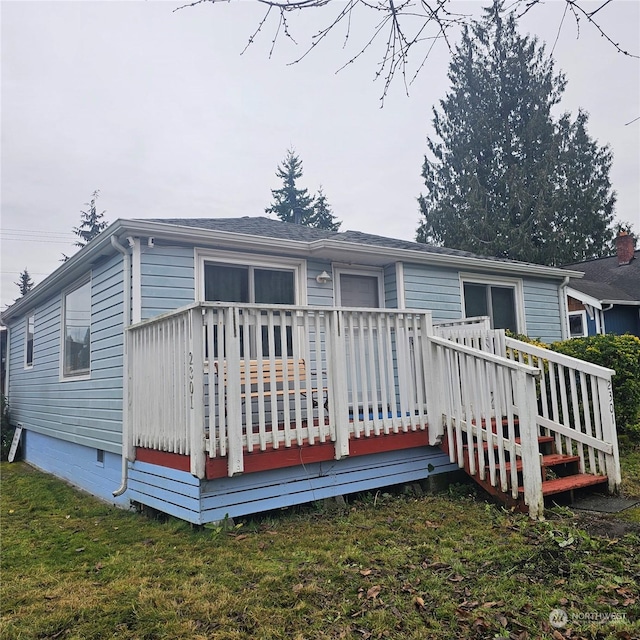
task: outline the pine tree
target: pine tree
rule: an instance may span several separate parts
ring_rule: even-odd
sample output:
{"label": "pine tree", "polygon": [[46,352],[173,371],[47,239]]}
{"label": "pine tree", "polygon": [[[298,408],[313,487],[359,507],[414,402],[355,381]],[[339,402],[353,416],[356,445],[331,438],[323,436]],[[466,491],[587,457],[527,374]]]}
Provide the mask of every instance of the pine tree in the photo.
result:
{"label": "pine tree", "polygon": [[18,287],[20,291],[21,296],[25,296],[33,288],[34,284],[28,271],[26,267],[19,275],[19,280],[15,283]]}
{"label": "pine tree", "polygon": [[[84,205],[89,209],[86,211],[81,211],[81,222],[79,227],[74,227],[73,232],[81,238],[74,244],[81,248],[83,247],[94,238],[109,225],[104,219],[105,210],[98,214],[96,207],[96,201],[99,196],[99,191],[95,190],[92,194],[90,202]],[[66,255],[64,258],[67,259]]]}
{"label": "pine tree", "polygon": [[302,162],[291,148],[282,164],[277,168],[276,175],[283,181],[283,185],[280,189],[272,190],[274,201],[271,206],[265,209],[266,213],[276,215],[280,220],[310,226],[314,216],[313,199],[309,194],[307,189],[299,189],[296,184],[297,180],[302,177]]}
{"label": "pine tree", "polygon": [[314,202],[313,209],[314,209],[312,221],[309,226],[322,229],[334,231],[338,231],[341,224],[334,215],[321,186],[320,185]]}
{"label": "pine tree", "polygon": [[568,114],[555,121],[551,110],[560,100],[566,84],[563,74],[554,72],[553,62],[535,38],[519,35],[513,13],[503,18],[503,1],[495,0],[482,20],[465,29],[449,67],[450,91],[434,111],[433,123],[439,140],[427,140],[431,157],[425,157],[422,173],[427,192],[418,199],[424,219],[417,233],[418,240],[489,255],[552,265],[564,264],[606,254],[612,233],[610,228],[615,200],[609,178],[612,155],[608,147],[599,147],[587,134],[587,115],[581,111],[573,122]]}

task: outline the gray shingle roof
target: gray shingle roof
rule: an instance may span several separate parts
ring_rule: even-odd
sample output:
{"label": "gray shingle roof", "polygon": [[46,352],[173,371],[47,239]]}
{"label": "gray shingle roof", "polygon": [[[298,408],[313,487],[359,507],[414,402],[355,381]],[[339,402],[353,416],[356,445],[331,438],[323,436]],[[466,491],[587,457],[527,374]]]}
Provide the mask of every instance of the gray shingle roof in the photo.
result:
{"label": "gray shingle roof", "polygon": [[577,290],[601,301],[612,300],[634,302],[640,302],[640,251],[635,251],[633,260],[627,265],[619,265],[617,256],[597,259],[565,266],[564,268],[577,271],[582,271],[585,275],[583,279],[578,280],[572,279],[570,286]]}
{"label": "gray shingle roof", "polygon": [[271,219],[263,216],[257,217],[246,217],[237,218],[175,218],[146,220],[152,222],[258,236],[306,242],[322,239],[330,239],[343,242],[382,247],[389,249],[400,249],[442,255],[447,255],[456,257],[475,257],[498,262],[524,264],[517,261],[487,256],[481,256],[465,251],[435,246],[406,240],[390,238],[352,230],[341,232],[322,230]]}

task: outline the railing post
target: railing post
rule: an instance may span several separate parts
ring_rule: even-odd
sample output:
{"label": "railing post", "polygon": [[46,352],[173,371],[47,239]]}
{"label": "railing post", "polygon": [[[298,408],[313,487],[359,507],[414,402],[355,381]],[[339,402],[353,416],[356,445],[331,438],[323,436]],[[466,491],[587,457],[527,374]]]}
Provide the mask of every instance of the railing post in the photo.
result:
{"label": "railing post", "polygon": [[328,370],[329,375],[331,420],[335,426],[336,439],[335,446],[335,459],[340,459],[349,455],[348,383],[347,376],[346,345],[342,312],[334,308],[330,315],[331,319],[329,328],[330,332],[330,360]]}
{"label": "railing post", "polygon": [[615,493],[620,487],[622,481],[621,476],[618,445],[611,377],[606,378],[598,377],[597,381],[598,391],[598,397],[601,415],[602,431],[602,436],[604,441],[612,445],[612,454],[605,454],[605,463],[608,480],[608,489],[610,493]]}
{"label": "railing post", "polygon": [[188,346],[187,361],[187,395],[188,401],[190,468],[192,475],[201,479],[205,477],[205,462],[206,458],[205,447],[204,416],[204,363],[202,310],[199,308],[189,310]]}
{"label": "railing post", "polygon": [[445,391],[444,387],[446,372],[441,369],[438,354],[438,346],[429,339],[433,333],[429,322],[428,335],[423,335],[423,350],[427,406],[428,426],[429,444],[433,446],[440,443],[444,435],[444,427],[443,420]]}
{"label": "railing post", "polygon": [[243,460],[242,411],[240,353],[240,335],[238,307],[229,307],[224,311],[225,319],[225,336],[224,340],[225,346],[226,374],[227,378],[226,389],[227,430],[228,446],[227,450],[228,462],[228,474],[229,478],[244,471]]}
{"label": "railing post", "polygon": [[516,382],[516,403],[518,415],[521,444],[522,471],[524,491],[524,502],[528,505],[530,518],[542,519],[544,514],[544,502],[542,490],[542,477],[538,436],[538,430],[536,418],[537,410],[535,381],[532,375],[523,370],[517,370],[515,374]]}

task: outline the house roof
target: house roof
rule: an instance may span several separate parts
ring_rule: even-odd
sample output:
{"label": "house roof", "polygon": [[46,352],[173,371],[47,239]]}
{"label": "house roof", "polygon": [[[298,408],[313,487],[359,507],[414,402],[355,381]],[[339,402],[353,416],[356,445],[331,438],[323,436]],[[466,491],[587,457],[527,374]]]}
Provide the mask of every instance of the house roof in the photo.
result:
{"label": "house roof", "polygon": [[342,262],[383,265],[394,262],[423,263],[520,277],[525,276],[548,278],[560,281],[566,276],[581,277],[578,271],[568,272],[558,268],[498,258],[478,256],[473,253],[355,231],[340,232],[309,228],[305,226],[273,220],[263,217],[214,218],[118,219],[13,305],[3,312],[1,318],[5,322],[31,308],[46,296],[69,284],[86,273],[88,266],[102,257],[114,253],[118,244],[125,244],[129,237],[153,238],[205,246],[223,247],[255,252],[286,252],[290,254]]}
{"label": "house roof", "polygon": [[564,268],[584,273],[584,277],[579,280],[571,278],[570,285],[572,289],[585,294],[606,304],[615,303],[629,304],[640,303],[640,251],[634,251],[634,257],[628,264],[619,265],[617,256],[606,257],[568,265]]}

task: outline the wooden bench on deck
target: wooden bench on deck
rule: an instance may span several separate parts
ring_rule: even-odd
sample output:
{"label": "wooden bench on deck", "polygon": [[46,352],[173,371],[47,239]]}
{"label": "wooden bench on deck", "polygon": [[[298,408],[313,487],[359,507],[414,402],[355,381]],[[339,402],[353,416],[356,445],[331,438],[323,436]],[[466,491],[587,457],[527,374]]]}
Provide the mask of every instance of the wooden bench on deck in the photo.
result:
{"label": "wooden bench on deck", "polygon": [[[272,375],[271,361],[267,359],[262,361],[262,372],[260,372],[258,360],[248,360],[248,366],[246,360],[240,359],[240,383],[242,390],[241,397],[244,402],[248,396],[252,399],[262,395],[266,398],[273,395],[277,396],[292,395],[296,393],[295,383],[297,378],[299,394],[306,397],[307,390],[304,384],[306,380],[306,364],[304,359],[297,360],[293,359],[274,359],[273,376]],[[223,375],[223,383],[226,388],[228,383],[227,362],[224,360]],[[321,390],[324,397],[323,407],[328,411],[328,391],[326,387]],[[217,377],[220,375],[219,367],[220,363],[215,360],[214,365]],[[318,401],[312,397],[312,402],[314,407],[318,406]],[[311,391],[312,396],[320,390],[314,387]],[[261,380],[263,391],[257,389]],[[272,389],[273,382],[276,388]]]}

